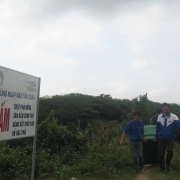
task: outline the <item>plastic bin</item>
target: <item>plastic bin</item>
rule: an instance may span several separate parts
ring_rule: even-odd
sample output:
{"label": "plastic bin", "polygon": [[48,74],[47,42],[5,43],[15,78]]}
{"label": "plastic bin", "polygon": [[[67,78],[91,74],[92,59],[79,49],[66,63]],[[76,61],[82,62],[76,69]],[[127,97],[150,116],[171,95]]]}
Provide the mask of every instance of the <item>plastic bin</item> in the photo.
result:
{"label": "plastic bin", "polygon": [[158,143],[156,142],[154,142],[154,138],[156,131],[155,127],[157,126],[154,125],[145,125],[144,128],[144,133],[146,140],[146,142],[143,142],[143,154],[144,164],[158,164]]}

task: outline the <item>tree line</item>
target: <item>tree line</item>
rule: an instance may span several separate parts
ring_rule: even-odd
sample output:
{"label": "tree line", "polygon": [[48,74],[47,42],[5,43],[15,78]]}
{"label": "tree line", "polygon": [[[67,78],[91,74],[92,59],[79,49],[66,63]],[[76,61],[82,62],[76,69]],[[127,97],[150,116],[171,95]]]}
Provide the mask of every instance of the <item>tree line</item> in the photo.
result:
{"label": "tree line", "polygon": [[[98,96],[94,96],[81,94],[77,93],[70,93],[72,94],[61,95],[57,95],[49,97],[50,96],[41,97],[39,104],[40,108],[39,113],[39,123],[41,123],[47,116],[50,111],[54,109],[55,116],[58,120],[59,124],[67,125],[67,123],[73,123],[77,124],[78,120],[80,120],[83,127],[89,122],[100,120],[108,121],[117,120],[120,122],[132,119],[133,117],[133,112],[137,110],[142,112],[142,119],[144,120],[145,124],[149,124],[149,120],[154,112],[159,108],[161,108],[161,104],[157,102],[150,101],[148,98],[148,94],[141,95],[136,97],[131,100],[125,99],[113,99],[110,95],[106,94],[102,94]],[[179,116],[180,116],[180,105],[176,104],[171,104],[171,111]]]}

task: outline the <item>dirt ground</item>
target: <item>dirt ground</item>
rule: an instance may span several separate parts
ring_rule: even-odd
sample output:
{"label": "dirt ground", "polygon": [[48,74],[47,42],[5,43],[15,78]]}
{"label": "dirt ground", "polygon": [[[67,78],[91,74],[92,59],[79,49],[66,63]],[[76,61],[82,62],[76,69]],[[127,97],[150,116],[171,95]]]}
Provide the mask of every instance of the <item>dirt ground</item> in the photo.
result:
{"label": "dirt ground", "polygon": [[149,170],[151,166],[152,165],[145,165],[142,171],[140,171],[137,175],[135,180],[151,180],[149,177],[149,172],[150,174]]}

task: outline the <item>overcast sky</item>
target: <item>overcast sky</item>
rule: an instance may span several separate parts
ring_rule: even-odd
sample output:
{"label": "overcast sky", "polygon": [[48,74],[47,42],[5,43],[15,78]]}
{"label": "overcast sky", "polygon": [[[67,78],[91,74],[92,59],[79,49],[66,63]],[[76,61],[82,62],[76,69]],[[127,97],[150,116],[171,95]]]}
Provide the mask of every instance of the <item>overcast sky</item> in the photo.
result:
{"label": "overcast sky", "polygon": [[141,0],[24,0],[0,0],[0,65],[9,68],[33,75],[41,78],[41,96],[74,93],[79,93],[97,96],[101,94],[110,94],[113,98],[126,99],[131,99],[137,96],[147,93],[150,100],[158,102],[180,103],[180,83],[179,79],[180,59],[180,1],[176,0],[151,0],[147,1]]}

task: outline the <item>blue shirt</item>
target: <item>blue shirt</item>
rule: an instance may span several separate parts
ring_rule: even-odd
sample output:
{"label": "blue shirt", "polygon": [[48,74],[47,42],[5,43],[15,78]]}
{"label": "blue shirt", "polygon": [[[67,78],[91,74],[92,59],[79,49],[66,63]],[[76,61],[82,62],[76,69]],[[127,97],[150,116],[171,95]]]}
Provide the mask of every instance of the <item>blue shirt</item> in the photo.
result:
{"label": "blue shirt", "polygon": [[144,133],[144,123],[141,119],[137,125],[136,122],[134,119],[128,122],[124,131],[125,134],[126,132],[129,136],[130,140],[139,141],[137,140],[142,140],[143,138],[142,134]]}

